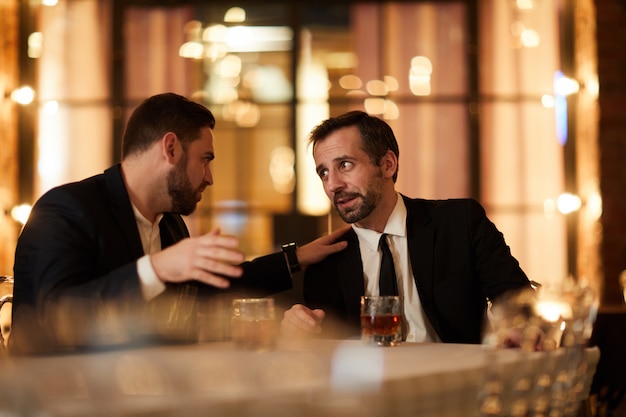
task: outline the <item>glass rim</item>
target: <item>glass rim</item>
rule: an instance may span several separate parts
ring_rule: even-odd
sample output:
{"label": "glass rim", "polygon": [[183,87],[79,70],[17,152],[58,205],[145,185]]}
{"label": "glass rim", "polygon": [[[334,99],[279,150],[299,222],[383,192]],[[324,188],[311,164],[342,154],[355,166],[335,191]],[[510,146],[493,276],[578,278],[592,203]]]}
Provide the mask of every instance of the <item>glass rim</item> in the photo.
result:
{"label": "glass rim", "polygon": [[383,298],[390,299],[395,298],[400,299],[403,297],[399,295],[363,295],[362,297],[361,295],[361,300],[370,299],[379,299]]}
{"label": "glass rim", "polygon": [[274,298],[270,297],[265,297],[267,298],[237,298],[232,300],[232,303],[249,303],[268,302],[274,302]]}

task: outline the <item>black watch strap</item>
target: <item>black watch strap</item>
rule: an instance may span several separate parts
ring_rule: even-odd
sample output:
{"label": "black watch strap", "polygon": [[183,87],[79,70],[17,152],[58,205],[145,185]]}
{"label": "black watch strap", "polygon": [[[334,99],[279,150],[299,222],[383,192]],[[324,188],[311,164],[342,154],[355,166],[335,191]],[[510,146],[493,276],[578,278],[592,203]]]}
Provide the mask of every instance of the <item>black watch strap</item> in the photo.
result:
{"label": "black watch strap", "polygon": [[296,253],[297,244],[295,242],[291,242],[282,245],[281,247],[282,251],[286,256],[289,267],[291,273],[295,273],[300,271],[301,269]]}

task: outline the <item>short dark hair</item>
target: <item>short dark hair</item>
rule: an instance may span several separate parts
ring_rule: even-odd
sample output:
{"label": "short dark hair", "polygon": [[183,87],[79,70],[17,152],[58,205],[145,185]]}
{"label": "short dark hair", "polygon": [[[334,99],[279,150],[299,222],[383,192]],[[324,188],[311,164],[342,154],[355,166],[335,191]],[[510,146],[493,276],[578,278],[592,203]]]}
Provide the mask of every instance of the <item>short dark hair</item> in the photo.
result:
{"label": "short dark hair", "polygon": [[163,93],[147,98],[134,110],[128,121],[123,138],[122,149],[122,159],[129,155],[146,150],[168,132],[172,132],[176,134],[185,151],[189,143],[199,138],[201,129],[206,127],[215,128],[215,117],[206,107],[199,103],[190,100],[180,95],[172,93]]}
{"label": "short dark hair", "polygon": [[[399,158],[399,147],[395,136],[392,129],[384,120],[361,111],[350,111],[339,116],[330,118],[324,121],[312,130],[309,136],[309,142],[312,146],[314,150],[316,144],[324,139],[334,132],[342,128],[352,126],[357,126],[360,132],[362,148],[368,155],[371,161],[374,165],[379,165],[382,157],[390,150]],[[393,181],[396,182],[398,173],[397,169],[393,177]]]}

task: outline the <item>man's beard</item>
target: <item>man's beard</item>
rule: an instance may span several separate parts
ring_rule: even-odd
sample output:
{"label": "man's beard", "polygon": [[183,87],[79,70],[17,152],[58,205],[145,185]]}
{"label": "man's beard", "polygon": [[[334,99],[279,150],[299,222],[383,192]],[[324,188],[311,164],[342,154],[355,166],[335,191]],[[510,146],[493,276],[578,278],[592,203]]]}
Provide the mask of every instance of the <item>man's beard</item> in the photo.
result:
{"label": "man's beard", "polygon": [[[333,203],[339,215],[344,222],[351,224],[361,221],[370,215],[382,198],[382,176],[376,176],[372,181],[366,190],[365,194],[341,191],[335,194]],[[360,198],[361,200],[360,204],[353,208],[351,207],[347,209],[339,209],[337,201],[342,198]]]}
{"label": "man's beard", "polygon": [[167,190],[172,202],[172,212],[183,215],[188,215],[194,212],[197,206],[197,201],[196,197],[197,193],[202,191],[204,187],[204,182],[199,188],[194,190],[190,182],[186,172],[187,162],[184,155],[180,161],[169,173],[167,179]]}

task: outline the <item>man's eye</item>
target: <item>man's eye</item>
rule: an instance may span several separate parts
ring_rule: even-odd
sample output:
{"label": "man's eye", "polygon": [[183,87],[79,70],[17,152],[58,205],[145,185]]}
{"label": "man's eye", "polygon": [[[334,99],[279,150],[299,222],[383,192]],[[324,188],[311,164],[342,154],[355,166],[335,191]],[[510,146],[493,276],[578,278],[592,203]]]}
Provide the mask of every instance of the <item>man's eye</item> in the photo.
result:
{"label": "man's eye", "polygon": [[323,179],[323,178],[327,177],[328,173],[328,170],[326,169],[322,170],[321,169],[318,173],[319,177]]}
{"label": "man's eye", "polygon": [[346,169],[351,167],[352,165],[352,163],[348,161],[342,161],[340,165],[342,169]]}

